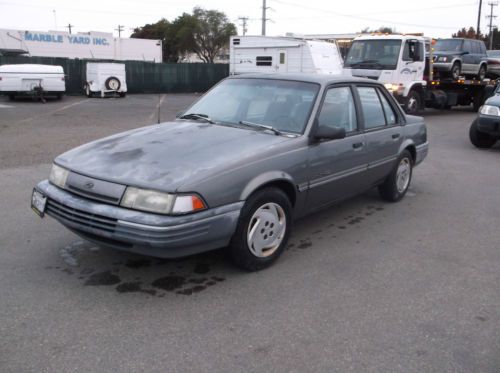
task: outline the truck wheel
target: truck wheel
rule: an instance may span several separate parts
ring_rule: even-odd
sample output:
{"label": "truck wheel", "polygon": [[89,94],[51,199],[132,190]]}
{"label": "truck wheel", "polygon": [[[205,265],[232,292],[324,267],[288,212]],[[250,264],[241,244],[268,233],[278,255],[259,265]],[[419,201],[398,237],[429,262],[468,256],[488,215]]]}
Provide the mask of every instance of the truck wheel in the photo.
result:
{"label": "truck wheel", "polygon": [[410,91],[406,99],[405,107],[405,111],[407,114],[414,115],[418,113],[420,109],[421,105],[421,99],[419,94],[415,91]]}
{"label": "truck wheel", "polygon": [[109,77],[105,82],[105,86],[108,90],[112,90],[117,91],[120,89],[121,85],[120,81],[118,78],[114,77]]}
{"label": "truck wheel", "polygon": [[487,73],[487,69],[485,64],[482,64],[480,67],[480,68],[477,75],[477,79],[481,80],[485,79]]}
{"label": "truck wheel", "polygon": [[14,101],[15,99],[15,95],[13,94],[9,94],[8,97],[10,101]]}
{"label": "truck wheel", "polygon": [[119,96],[122,98],[126,97],[127,93],[125,92],[121,92],[120,91]]}
{"label": "truck wheel", "polygon": [[233,263],[239,267],[249,271],[255,271],[266,268],[273,264],[285,249],[291,230],[291,221],[292,206],[286,194],[278,188],[266,188],[251,195],[242,209],[237,227],[228,248]]}
{"label": "truck wheel", "polygon": [[497,139],[483,132],[480,132],[477,127],[477,119],[475,119],[470,126],[469,135],[471,143],[477,148],[486,149],[490,148],[496,143]]}
{"label": "truck wheel", "polygon": [[455,62],[452,67],[450,72],[451,74],[452,79],[455,80],[459,79],[461,72],[461,67],[459,62]]}
{"label": "truck wheel", "polygon": [[61,93],[57,93],[56,96],[57,100],[62,100],[63,94]]}
{"label": "truck wheel", "polygon": [[413,161],[412,157],[408,150],[404,150],[398,159],[397,163],[383,184],[379,185],[378,189],[382,198],[390,202],[396,202],[402,199],[408,190],[411,180],[412,175]]}

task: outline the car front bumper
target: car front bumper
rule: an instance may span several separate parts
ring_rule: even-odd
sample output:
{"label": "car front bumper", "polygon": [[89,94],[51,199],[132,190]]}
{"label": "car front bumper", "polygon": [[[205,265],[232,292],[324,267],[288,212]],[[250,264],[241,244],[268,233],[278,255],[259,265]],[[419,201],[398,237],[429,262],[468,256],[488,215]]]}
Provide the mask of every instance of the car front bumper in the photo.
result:
{"label": "car front bumper", "polygon": [[479,115],[477,123],[477,127],[478,131],[489,134],[489,135],[497,137],[500,137],[500,117],[496,116],[484,115]]}
{"label": "car front bumper", "polygon": [[53,185],[46,180],[39,183],[34,189],[47,197],[45,213],[58,221],[69,229],[82,237],[99,245],[161,258],[172,258],[185,256],[222,247],[227,246],[236,228],[241,209],[244,202],[238,202],[187,215],[177,216],[168,216],[143,212],[97,202],[75,195]]}

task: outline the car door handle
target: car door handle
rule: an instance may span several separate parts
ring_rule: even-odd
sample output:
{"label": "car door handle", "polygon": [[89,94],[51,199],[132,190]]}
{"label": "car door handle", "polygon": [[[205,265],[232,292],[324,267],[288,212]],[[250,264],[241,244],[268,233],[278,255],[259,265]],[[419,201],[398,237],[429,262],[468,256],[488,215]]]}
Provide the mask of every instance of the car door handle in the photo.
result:
{"label": "car door handle", "polygon": [[364,143],[362,142],[357,142],[359,143],[353,143],[352,146],[354,149],[359,149],[363,147]]}
{"label": "car door handle", "polygon": [[400,134],[398,133],[394,134],[392,134],[392,138],[394,139],[398,139],[400,136]]}

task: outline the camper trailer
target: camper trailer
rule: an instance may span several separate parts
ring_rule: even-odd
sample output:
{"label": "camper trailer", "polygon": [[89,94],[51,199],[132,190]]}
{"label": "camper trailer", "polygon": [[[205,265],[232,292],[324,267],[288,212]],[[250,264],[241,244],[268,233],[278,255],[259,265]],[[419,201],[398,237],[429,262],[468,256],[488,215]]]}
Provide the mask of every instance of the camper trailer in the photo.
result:
{"label": "camper trailer", "polygon": [[12,101],[16,96],[25,95],[38,96],[42,97],[49,96],[56,96],[59,100],[65,91],[65,81],[64,72],[62,66],[43,65],[35,64],[16,64],[14,65],[4,65],[0,66],[0,93],[7,95]]}
{"label": "camper trailer", "polygon": [[342,74],[342,61],[337,44],[324,41],[308,40],[304,38],[294,37],[239,36],[233,36],[230,40],[230,74],[257,73],[307,73]]}
{"label": "camper trailer", "polygon": [[103,97],[107,95],[114,95],[118,94],[120,97],[124,97],[127,91],[126,78],[126,73],[125,64],[121,63],[93,63],[90,62],[86,64],[86,80],[84,86],[84,93],[89,97],[96,95]]}

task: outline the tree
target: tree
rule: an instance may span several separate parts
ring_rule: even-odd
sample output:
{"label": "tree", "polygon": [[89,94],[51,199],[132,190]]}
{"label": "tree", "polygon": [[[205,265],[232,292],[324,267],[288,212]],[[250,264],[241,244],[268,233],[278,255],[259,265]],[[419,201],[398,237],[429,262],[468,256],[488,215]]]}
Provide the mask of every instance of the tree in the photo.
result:
{"label": "tree", "polygon": [[481,34],[482,33],[477,34],[475,29],[472,26],[467,29],[464,27],[451,35],[454,38],[464,38],[475,39],[477,38],[483,40],[485,39],[485,36]]}
{"label": "tree", "polygon": [[393,28],[385,26],[381,26],[376,30],[370,30],[369,27],[364,28],[360,33],[382,33],[393,34],[397,33],[395,28]]}
{"label": "tree", "polygon": [[230,36],[238,34],[235,24],[229,22],[227,17],[224,13],[214,10],[205,10],[196,6],[193,11],[193,16],[196,20],[196,26],[193,32],[193,37],[194,45],[193,52],[197,54],[200,59],[207,63],[213,63],[215,58],[222,48],[228,45]]}
{"label": "tree", "polygon": [[131,36],[133,38],[158,39],[162,40],[163,46],[163,62],[179,62],[187,54],[194,53],[203,61],[207,63],[213,63],[216,56],[222,49],[228,45],[230,36],[238,34],[237,33],[235,24],[229,22],[227,17],[224,13],[214,10],[207,10],[197,7],[193,9],[193,14],[184,13],[171,22],[165,19],[162,19],[156,23],[136,28]]}

